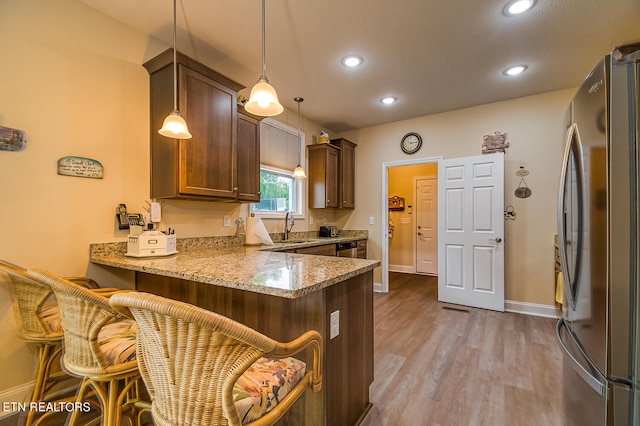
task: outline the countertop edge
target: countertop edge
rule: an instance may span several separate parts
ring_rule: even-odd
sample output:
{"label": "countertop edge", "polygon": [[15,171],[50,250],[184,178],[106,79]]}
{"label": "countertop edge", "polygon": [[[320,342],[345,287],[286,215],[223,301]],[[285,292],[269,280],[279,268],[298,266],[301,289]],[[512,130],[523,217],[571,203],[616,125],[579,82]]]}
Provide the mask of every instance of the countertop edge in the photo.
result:
{"label": "countertop edge", "polygon": [[[350,267],[346,272],[301,288],[292,289],[264,286],[245,281],[235,281],[204,274],[181,272],[171,269],[142,264],[143,260],[164,259],[170,259],[176,256],[189,256],[189,249],[178,254],[159,258],[133,258],[125,257],[124,254],[111,252],[109,253],[94,251],[92,246],[90,257],[91,263],[132,271],[197,282],[246,291],[291,299],[295,299],[336,284],[372,270],[380,266],[380,261],[369,259],[357,259],[358,262],[367,264]],[[322,256],[299,254],[292,254],[278,253],[284,256],[293,256],[321,258]],[[259,247],[255,248],[245,247],[249,250],[266,251]],[[336,259],[329,256],[328,259]]]}
{"label": "countertop edge", "polygon": [[[125,263],[97,257],[91,259],[91,263],[144,273],[197,282],[246,291],[291,299],[299,298],[311,293],[331,286],[354,277],[373,270],[381,265],[380,261],[365,259],[371,263],[365,266],[353,269],[348,272],[324,281],[299,289],[286,289],[266,287],[210,277],[182,273],[156,268],[148,267],[141,265],[138,266]],[[299,256],[311,256],[301,254]]]}

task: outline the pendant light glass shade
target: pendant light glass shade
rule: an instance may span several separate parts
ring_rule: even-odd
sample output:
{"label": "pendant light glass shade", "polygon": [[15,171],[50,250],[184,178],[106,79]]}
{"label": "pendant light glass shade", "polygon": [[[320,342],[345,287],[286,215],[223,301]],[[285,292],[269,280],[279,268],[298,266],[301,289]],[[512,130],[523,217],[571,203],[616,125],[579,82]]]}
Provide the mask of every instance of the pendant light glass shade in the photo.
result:
{"label": "pendant light glass shade", "polygon": [[301,165],[298,165],[294,170],[292,177],[295,178],[302,179],[307,178],[305,171]]}
{"label": "pendant light glass shade", "polygon": [[277,94],[275,90],[266,77],[262,76],[252,88],[248,102],[244,106],[245,110],[252,114],[262,116],[274,116],[283,112],[284,108],[279,102]]}
{"label": "pendant light glass shade", "polygon": [[[293,99],[298,103],[298,156],[299,162],[301,157],[301,148],[302,144],[300,128],[300,104],[304,99],[300,97],[297,97]],[[292,176],[293,178],[302,179],[307,178],[304,168],[299,163],[293,172]]]}
{"label": "pendant light glass shade", "polygon": [[248,102],[244,106],[245,110],[252,114],[266,117],[278,115],[283,112],[284,108],[279,102],[276,91],[270,83],[266,76],[265,43],[265,0],[262,0],[262,74],[258,81],[253,87],[250,94]]}
{"label": "pendant light glass shade", "polygon": [[178,110],[173,110],[165,119],[163,123],[162,128],[158,130],[158,133],[166,137],[180,139],[190,139],[192,136],[189,131],[186,122]]}
{"label": "pendant light glass shade", "polygon": [[190,139],[192,136],[188,129],[187,123],[181,115],[177,106],[177,71],[176,48],[176,0],[174,0],[173,3],[173,90],[173,109],[169,115],[165,119],[162,126],[158,131],[159,134],[166,137],[177,139]]}

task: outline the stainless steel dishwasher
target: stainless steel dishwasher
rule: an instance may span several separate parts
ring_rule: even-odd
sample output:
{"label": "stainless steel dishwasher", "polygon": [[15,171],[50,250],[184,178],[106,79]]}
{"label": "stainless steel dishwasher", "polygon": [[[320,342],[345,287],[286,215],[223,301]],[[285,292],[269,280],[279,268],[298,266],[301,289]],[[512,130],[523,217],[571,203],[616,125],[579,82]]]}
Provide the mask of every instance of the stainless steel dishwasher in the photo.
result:
{"label": "stainless steel dishwasher", "polygon": [[357,258],[357,241],[350,241],[348,242],[336,243],[337,249],[337,257],[344,257]]}

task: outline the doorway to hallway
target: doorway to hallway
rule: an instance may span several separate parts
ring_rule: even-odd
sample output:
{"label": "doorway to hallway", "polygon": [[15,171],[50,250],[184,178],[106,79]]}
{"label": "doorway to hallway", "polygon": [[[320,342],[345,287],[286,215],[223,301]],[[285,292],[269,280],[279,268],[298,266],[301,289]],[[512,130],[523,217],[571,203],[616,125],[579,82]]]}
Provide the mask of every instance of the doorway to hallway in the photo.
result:
{"label": "doorway to hallway", "polygon": [[[437,204],[433,205],[436,209],[433,213],[423,214],[427,203],[434,203],[434,199],[427,201],[417,194],[418,179],[433,179],[433,196],[437,197],[437,178],[438,162],[443,157],[432,157],[430,158],[419,158],[402,161],[383,163],[382,178],[383,205],[382,218],[383,234],[387,237],[382,239],[382,283],[378,291],[388,292],[389,278],[389,271],[408,273],[428,273],[418,271],[419,258],[426,264],[419,267],[424,269],[427,264],[431,267],[429,274],[437,274]],[[403,209],[388,210],[389,198],[395,196],[401,197],[405,200]],[[432,253],[424,255],[418,255],[418,250],[426,250]],[[427,237],[422,241],[418,242],[418,237]],[[421,226],[426,231],[418,230],[417,226]],[[428,240],[434,236],[436,240]],[[433,249],[429,246],[434,243]]]}

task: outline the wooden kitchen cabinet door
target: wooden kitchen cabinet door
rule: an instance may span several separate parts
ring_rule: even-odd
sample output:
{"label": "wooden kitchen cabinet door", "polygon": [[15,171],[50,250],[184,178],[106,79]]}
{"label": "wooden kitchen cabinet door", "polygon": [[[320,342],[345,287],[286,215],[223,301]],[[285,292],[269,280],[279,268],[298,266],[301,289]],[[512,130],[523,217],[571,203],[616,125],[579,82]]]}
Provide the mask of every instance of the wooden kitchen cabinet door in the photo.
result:
{"label": "wooden kitchen cabinet door", "polygon": [[180,109],[186,120],[193,138],[179,141],[180,147],[179,161],[180,165],[179,190],[180,195],[194,195],[229,198],[236,198],[237,162],[237,127],[236,92],[221,84],[186,67],[180,66],[179,76],[180,82]]}
{"label": "wooden kitchen cabinet door", "polygon": [[237,140],[238,151],[237,190],[237,197],[239,201],[260,202],[260,119],[238,110],[238,117]]}
{"label": "wooden kitchen cabinet door", "polygon": [[309,153],[309,170],[308,174],[309,184],[309,208],[339,208],[339,200],[338,184],[339,178],[339,157],[340,149],[332,144],[308,145]]}
{"label": "wooden kitchen cabinet door", "polygon": [[355,209],[355,152],[356,144],[344,138],[330,140],[332,144],[340,148],[339,161],[339,178],[338,183],[339,203],[339,207],[343,209]]}

